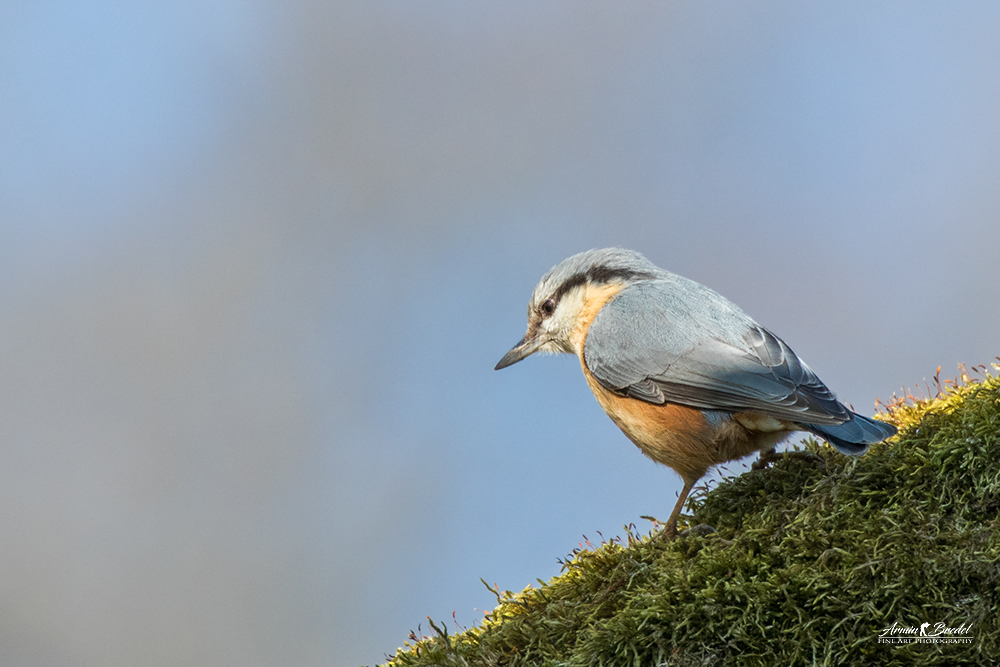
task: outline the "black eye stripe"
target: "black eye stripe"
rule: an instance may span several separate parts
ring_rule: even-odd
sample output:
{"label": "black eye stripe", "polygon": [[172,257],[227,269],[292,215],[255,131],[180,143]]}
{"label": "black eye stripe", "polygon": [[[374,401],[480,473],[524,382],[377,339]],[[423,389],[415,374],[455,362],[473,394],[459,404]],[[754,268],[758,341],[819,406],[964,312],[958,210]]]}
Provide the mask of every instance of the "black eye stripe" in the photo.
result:
{"label": "black eye stripe", "polygon": [[618,280],[626,281],[634,279],[652,279],[656,277],[653,273],[621,268],[612,268],[600,265],[587,271],[575,274],[566,279],[557,289],[550,300],[558,303],[565,294],[573,288],[589,282],[596,284],[606,284]]}

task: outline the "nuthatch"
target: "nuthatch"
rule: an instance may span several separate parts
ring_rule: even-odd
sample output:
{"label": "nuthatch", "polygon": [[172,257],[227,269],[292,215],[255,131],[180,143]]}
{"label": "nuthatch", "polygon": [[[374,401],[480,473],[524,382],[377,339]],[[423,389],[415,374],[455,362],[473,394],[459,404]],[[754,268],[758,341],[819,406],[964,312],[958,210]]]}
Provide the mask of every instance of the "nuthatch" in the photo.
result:
{"label": "nuthatch", "polygon": [[842,405],[813,371],[781,340],[724,297],[705,286],[658,268],[637,252],[614,248],[585,251],[562,261],[545,274],[535,288],[528,306],[528,328],[525,337],[500,360],[495,370],[503,369],[538,351],[577,354],[587,383],[605,412],[646,456],[679,472],[685,485],[664,529],[664,537],[674,537],[680,512],[693,486],[710,467],[760,451],[762,458],[774,457],[773,448],[793,431],[806,431],[822,437],[840,452],[857,456],[866,452],[869,445],[895,435],[895,427],[858,415]]}

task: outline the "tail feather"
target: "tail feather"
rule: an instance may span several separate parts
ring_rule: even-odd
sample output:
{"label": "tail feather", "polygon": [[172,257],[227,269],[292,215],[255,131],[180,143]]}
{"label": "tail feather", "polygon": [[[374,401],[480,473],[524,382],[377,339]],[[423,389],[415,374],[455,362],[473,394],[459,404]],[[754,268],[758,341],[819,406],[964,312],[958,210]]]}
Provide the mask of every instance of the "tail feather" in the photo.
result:
{"label": "tail feather", "polygon": [[897,430],[894,426],[853,413],[850,421],[837,425],[827,425],[805,424],[801,425],[804,429],[826,440],[835,448],[845,454],[859,456],[867,451],[871,443],[880,442],[896,434]]}

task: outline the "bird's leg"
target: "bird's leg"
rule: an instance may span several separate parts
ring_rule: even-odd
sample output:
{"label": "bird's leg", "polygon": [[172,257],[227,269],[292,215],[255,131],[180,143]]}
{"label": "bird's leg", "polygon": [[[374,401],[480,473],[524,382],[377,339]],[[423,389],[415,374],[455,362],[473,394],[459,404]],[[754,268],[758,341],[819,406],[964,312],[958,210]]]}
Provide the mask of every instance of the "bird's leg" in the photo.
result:
{"label": "bird's leg", "polygon": [[758,460],[752,464],[751,470],[760,470],[765,468],[783,458],[795,458],[825,465],[824,459],[810,452],[803,451],[777,452],[773,448],[761,451]]}
{"label": "bird's leg", "polygon": [[677,524],[681,511],[694,484],[698,480],[686,481],[675,506],[665,526],[662,530],[659,536],[664,539],[672,539],[676,537],[677,533]]}

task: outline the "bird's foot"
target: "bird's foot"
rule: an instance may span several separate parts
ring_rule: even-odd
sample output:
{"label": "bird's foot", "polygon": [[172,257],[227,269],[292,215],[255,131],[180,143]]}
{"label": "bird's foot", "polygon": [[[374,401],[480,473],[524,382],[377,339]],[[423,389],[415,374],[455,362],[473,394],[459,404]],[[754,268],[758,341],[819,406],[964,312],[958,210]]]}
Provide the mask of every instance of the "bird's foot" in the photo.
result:
{"label": "bird's foot", "polygon": [[825,467],[826,463],[823,458],[810,452],[803,451],[776,452],[773,450],[767,450],[760,455],[757,461],[752,464],[751,470],[761,470],[767,468],[770,464],[774,463],[783,458],[793,458],[807,461],[819,464],[820,466]]}
{"label": "bird's foot", "polygon": [[710,534],[717,532],[713,526],[706,524],[699,524],[697,525],[682,531],[676,534],[676,537],[687,537],[691,536],[704,537]]}
{"label": "bird's foot", "polygon": [[692,527],[668,536],[665,528],[658,537],[659,539],[670,540],[681,538],[694,537],[705,538],[712,535],[711,541],[715,546],[729,547],[736,543],[732,540],[726,539],[720,536],[717,531],[713,526],[706,524],[699,524]]}
{"label": "bird's foot", "polygon": [[653,536],[653,540],[662,540],[669,541],[677,538],[694,536],[699,537],[703,537],[715,532],[715,528],[707,524],[700,524],[679,532],[677,530],[676,524],[671,525],[667,525],[661,530]]}

